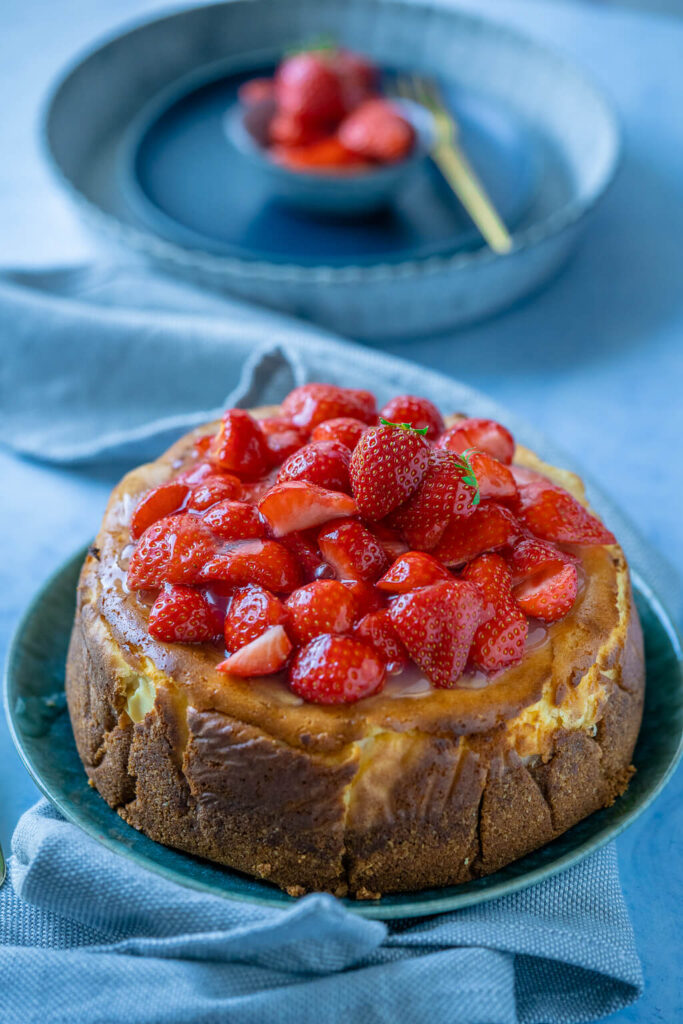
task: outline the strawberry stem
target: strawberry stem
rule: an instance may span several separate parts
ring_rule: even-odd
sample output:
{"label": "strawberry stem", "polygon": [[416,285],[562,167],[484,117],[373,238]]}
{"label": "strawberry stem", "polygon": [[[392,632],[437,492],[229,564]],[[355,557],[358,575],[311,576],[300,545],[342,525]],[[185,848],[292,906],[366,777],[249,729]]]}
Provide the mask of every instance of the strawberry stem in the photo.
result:
{"label": "strawberry stem", "polygon": [[414,427],[411,423],[396,423],[380,417],[380,423],[385,426],[411,431],[424,437],[428,432],[429,427],[419,428]]}
{"label": "strawberry stem", "polygon": [[475,507],[479,505],[480,501],[480,493],[479,484],[470,460],[470,456],[478,452],[477,448],[467,448],[461,453],[454,456],[458,464],[465,472],[462,478],[463,482],[467,484],[475,489],[471,504]]}

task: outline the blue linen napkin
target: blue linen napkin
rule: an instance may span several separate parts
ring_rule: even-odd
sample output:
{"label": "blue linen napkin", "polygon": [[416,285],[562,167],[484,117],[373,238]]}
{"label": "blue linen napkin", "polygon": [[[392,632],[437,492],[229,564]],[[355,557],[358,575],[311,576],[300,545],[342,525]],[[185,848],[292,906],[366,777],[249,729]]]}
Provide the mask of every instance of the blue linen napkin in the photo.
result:
{"label": "blue linen napkin", "polygon": [[[520,893],[451,914],[387,926],[355,917],[331,896],[311,895],[286,912],[200,895],[153,876],[95,844],[43,801],[23,817],[15,833],[9,883],[0,893],[0,1019],[29,1021],[49,1021],[130,1022],[309,1020],[324,1024],[357,1013],[365,1020],[487,1023],[591,1021],[628,1004],[640,994],[642,983],[631,930],[620,889],[614,847],[605,848],[565,873]],[[443,375],[341,341],[317,331],[165,279],[142,266],[112,266],[7,274],[0,282],[0,335],[6,340],[0,370],[0,442],[27,456],[64,464],[129,463],[154,456],[183,431],[216,416],[226,404],[252,405],[278,401],[290,387],[314,378],[373,389],[381,400],[406,390],[427,395],[443,408],[500,418],[526,443],[559,465],[573,465],[569,457],[484,396]],[[592,500],[622,541],[633,564],[674,604],[676,575],[645,546],[631,526],[597,489],[589,485]]]}
{"label": "blue linen napkin", "polygon": [[366,1024],[423,1024],[552,1024],[596,1020],[632,1002],[643,990],[640,968],[618,878],[613,844],[560,875],[516,894],[442,916],[389,924],[363,919],[348,911],[332,895],[316,894],[300,899],[292,909],[277,910],[222,899],[183,888],[147,872],[102,847],[68,823],[44,800],[23,816],[14,835],[9,884],[0,891],[0,1018],[6,1022],[120,1024],[219,1024],[260,1024],[265,1021],[323,1024],[356,1019]]}

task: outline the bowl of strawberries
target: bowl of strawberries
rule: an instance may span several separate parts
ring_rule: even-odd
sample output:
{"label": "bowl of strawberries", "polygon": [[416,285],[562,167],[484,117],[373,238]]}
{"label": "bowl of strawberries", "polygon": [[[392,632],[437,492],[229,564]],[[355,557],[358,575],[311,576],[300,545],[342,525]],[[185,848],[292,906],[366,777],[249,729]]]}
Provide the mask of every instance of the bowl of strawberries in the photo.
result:
{"label": "bowl of strawberries", "polygon": [[332,45],[320,44],[284,56],[271,77],[257,77],[242,83],[237,102],[227,111],[224,122],[227,139],[265,177],[272,197],[304,210],[344,215],[365,213],[386,205],[399,187],[403,186],[417,163],[428,155],[433,139],[432,118],[428,110],[413,101],[391,97],[385,93],[379,68],[363,55]]}

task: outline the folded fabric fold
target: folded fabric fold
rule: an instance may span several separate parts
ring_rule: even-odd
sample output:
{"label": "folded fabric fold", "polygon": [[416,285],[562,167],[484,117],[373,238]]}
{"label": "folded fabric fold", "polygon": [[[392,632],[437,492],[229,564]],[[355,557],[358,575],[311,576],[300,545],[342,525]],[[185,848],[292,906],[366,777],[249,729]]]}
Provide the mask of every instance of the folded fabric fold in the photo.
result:
{"label": "folded fabric fold", "polygon": [[168,882],[97,844],[43,800],[23,816],[14,835],[9,882],[0,892],[0,966],[2,1019],[25,1024],[85,1020],[90,1024],[157,1024],[276,1021],[318,1024],[348,1019],[395,1024],[397,1020],[437,1024],[535,1024],[594,1020],[635,1000],[643,985],[632,932],[620,890],[614,848],[610,845],[561,875],[516,894],[446,915],[388,924],[359,917],[329,894],[311,894],[284,910],[228,900]]}

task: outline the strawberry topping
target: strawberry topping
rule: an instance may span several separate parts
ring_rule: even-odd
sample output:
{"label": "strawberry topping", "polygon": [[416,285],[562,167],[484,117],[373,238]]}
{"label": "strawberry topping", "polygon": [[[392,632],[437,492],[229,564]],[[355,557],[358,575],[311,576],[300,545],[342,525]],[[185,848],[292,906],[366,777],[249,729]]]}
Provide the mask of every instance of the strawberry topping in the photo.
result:
{"label": "strawberry topping", "polygon": [[244,679],[288,670],[291,689],[306,700],[325,704],[348,703],[381,691],[387,673],[401,673],[412,661],[437,688],[455,687],[468,665],[493,674],[524,658],[529,617],[551,624],[567,615],[578,598],[581,560],[560,545],[613,544],[614,536],[573,496],[536,471],[510,464],[516,446],[508,430],[491,420],[467,419],[446,430],[437,407],[419,396],[400,395],[382,407],[379,427],[374,397],[367,391],[314,383],[296,389],[284,400],[280,414],[259,421],[243,410],[227,410],[215,434],[199,437],[174,478],[153,488],[138,501],[130,520],[131,551],[126,578],[128,589],[157,592],[149,613],[149,635],[165,643],[214,643],[223,635],[228,656],[216,669]]}

